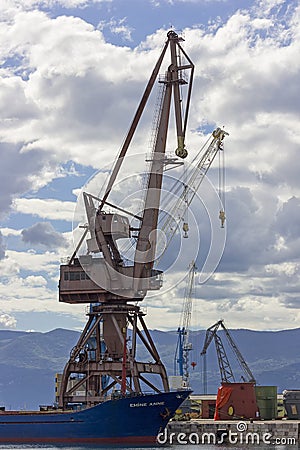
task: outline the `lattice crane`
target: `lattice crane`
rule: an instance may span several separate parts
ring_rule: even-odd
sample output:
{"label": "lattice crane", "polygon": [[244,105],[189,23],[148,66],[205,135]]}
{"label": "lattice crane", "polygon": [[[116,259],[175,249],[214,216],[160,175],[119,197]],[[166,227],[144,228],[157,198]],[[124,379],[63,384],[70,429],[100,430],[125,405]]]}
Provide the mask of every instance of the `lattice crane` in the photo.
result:
{"label": "lattice crane", "polygon": [[[223,185],[224,179],[224,139],[228,134],[224,129],[217,127],[200,150],[192,160],[189,170],[176,180],[170,191],[170,195],[167,195],[164,201],[162,210],[166,212],[161,215],[160,222],[160,228],[163,232],[166,240],[165,249],[167,249],[173,237],[180,226],[187,210],[193,201],[203,181],[217,154],[221,154],[219,166],[219,188],[221,208],[219,212],[219,217],[221,221],[221,227],[224,228],[225,214],[222,203],[224,203]],[[188,230],[188,224],[184,223],[182,228],[186,233]]]}
{"label": "lattice crane", "polygon": [[224,331],[227,341],[237,360],[244,375],[242,377],[243,381],[248,382],[256,383],[255,377],[249,367],[237,346],[225,325],[223,320],[219,320],[219,321],[207,329],[206,333],[205,340],[201,354],[203,358],[203,393],[207,395],[207,374],[206,353],[210,344],[214,339],[217,355],[219,368],[222,382],[230,383],[236,381],[224,346],[221,337],[217,334],[220,328]]}
{"label": "lattice crane", "polygon": [[193,261],[190,266],[186,285],[182,311],[181,315],[180,324],[177,331],[178,335],[177,347],[176,348],[174,362],[174,371],[175,377],[178,373],[182,378],[182,387],[189,387],[189,354],[192,349],[192,345],[189,341],[189,335],[192,312],[193,293],[196,270],[195,262]]}

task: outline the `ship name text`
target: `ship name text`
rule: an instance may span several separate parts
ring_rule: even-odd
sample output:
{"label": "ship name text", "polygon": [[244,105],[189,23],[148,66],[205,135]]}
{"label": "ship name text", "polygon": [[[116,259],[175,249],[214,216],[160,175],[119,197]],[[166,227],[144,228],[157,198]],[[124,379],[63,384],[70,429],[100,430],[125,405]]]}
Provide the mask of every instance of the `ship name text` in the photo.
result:
{"label": "ship name text", "polygon": [[135,407],[139,407],[156,406],[164,406],[165,404],[165,402],[163,401],[159,402],[151,402],[147,403],[149,402],[141,403],[130,403],[130,405],[128,405],[132,408]]}

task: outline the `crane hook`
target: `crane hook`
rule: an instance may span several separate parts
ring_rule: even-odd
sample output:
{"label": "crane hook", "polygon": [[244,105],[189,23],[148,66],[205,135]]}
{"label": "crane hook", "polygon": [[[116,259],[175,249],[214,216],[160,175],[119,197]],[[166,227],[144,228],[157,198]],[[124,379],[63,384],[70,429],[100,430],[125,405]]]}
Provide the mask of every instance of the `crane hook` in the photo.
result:
{"label": "crane hook", "polygon": [[183,225],[184,236],[182,237],[187,238],[188,238],[188,236],[189,226],[187,222],[184,222]]}
{"label": "crane hook", "polygon": [[219,217],[219,218],[221,221],[221,228],[224,228],[224,224],[225,220],[226,219],[224,210],[220,210]]}

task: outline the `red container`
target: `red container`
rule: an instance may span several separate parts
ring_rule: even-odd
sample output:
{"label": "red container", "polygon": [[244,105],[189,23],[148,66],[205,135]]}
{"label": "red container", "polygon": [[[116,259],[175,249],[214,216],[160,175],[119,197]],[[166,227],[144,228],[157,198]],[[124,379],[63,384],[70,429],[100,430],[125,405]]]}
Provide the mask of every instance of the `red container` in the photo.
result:
{"label": "red container", "polygon": [[230,420],[253,419],[259,418],[259,410],[257,404],[255,390],[255,383],[244,383],[222,383],[221,387],[218,390],[214,420]]}

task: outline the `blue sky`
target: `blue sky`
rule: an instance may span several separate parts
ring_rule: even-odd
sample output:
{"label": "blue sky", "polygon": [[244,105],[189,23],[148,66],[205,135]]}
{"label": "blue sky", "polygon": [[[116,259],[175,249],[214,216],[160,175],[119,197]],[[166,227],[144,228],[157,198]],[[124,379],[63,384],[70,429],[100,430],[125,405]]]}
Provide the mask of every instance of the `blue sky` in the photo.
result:
{"label": "blue sky", "polygon": [[[63,15],[79,17],[96,28],[102,31],[106,41],[115,45],[133,47],[137,46],[156,30],[173,28],[180,32],[191,28],[204,29],[213,24],[220,27],[238,11],[257,11],[261,2],[255,2],[251,0],[208,0],[174,0],[153,1],[149,0],[133,0],[127,1],[121,0],[109,1],[100,1],[92,2],[77,1],[78,7],[66,7],[70,2],[51,2],[51,8],[44,5],[43,10],[48,12],[54,18]],[[283,2],[265,2],[265,8],[276,14],[276,20],[282,21],[282,26],[285,21],[285,15],[292,2]]]}
{"label": "blue sky", "polygon": [[[73,252],[72,225],[77,196],[87,181],[100,169],[98,190],[108,177],[101,169],[109,167],[120,148],[146,83],[171,26],[185,37],[184,48],[195,63],[195,80],[186,142],[191,155],[202,146],[213,127],[223,125],[230,134],[226,142],[226,247],[218,269],[205,284],[197,284],[192,327],[205,329],[222,317],[231,328],[273,329],[294,328],[300,324],[299,302],[300,196],[299,169],[300,61],[300,9],[297,1],[267,0],[236,1],[192,0],[93,1],[77,0],[6,0],[1,5],[0,129],[1,175],[0,220],[0,328],[44,331],[59,327],[81,329],[85,321],[85,307],[58,303],[57,289],[60,260]],[[166,290],[160,295],[146,299],[149,327],[174,330],[178,326],[188,261],[183,257],[180,263],[168,270],[165,278]],[[143,155],[148,151],[154,98],[143,120],[131,154]],[[201,247],[195,256],[200,269],[210,244],[210,238],[203,217],[194,207],[195,221],[201,233]],[[134,155],[124,169],[123,178],[134,174]],[[187,256],[195,251],[192,234],[185,244]],[[217,166],[209,171],[210,180],[217,181]],[[175,246],[170,252],[170,257],[177,251]]]}
{"label": "blue sky", "polygon": [[[118,1],[89,2],[82,8],[63,8],[59,3],[53,8],[48,10],[53,17],[64,14],[77,16],[96,27],[102,29],[105,37],[107,41],[117,45],[128,45],[132,47],[136,46],[155,30],[161,28],[168,29],[172,27],[179,31],[188,28],[203,26],[217,19],[221,21],[226,21],[237,9],[241,8],[241,2],[237,0],[225,1],[157,1],[140,0],[129,1],[120,0]],[[253,2],[245,0],[242,4],[242,8],[247,8],[252,6]]]}

